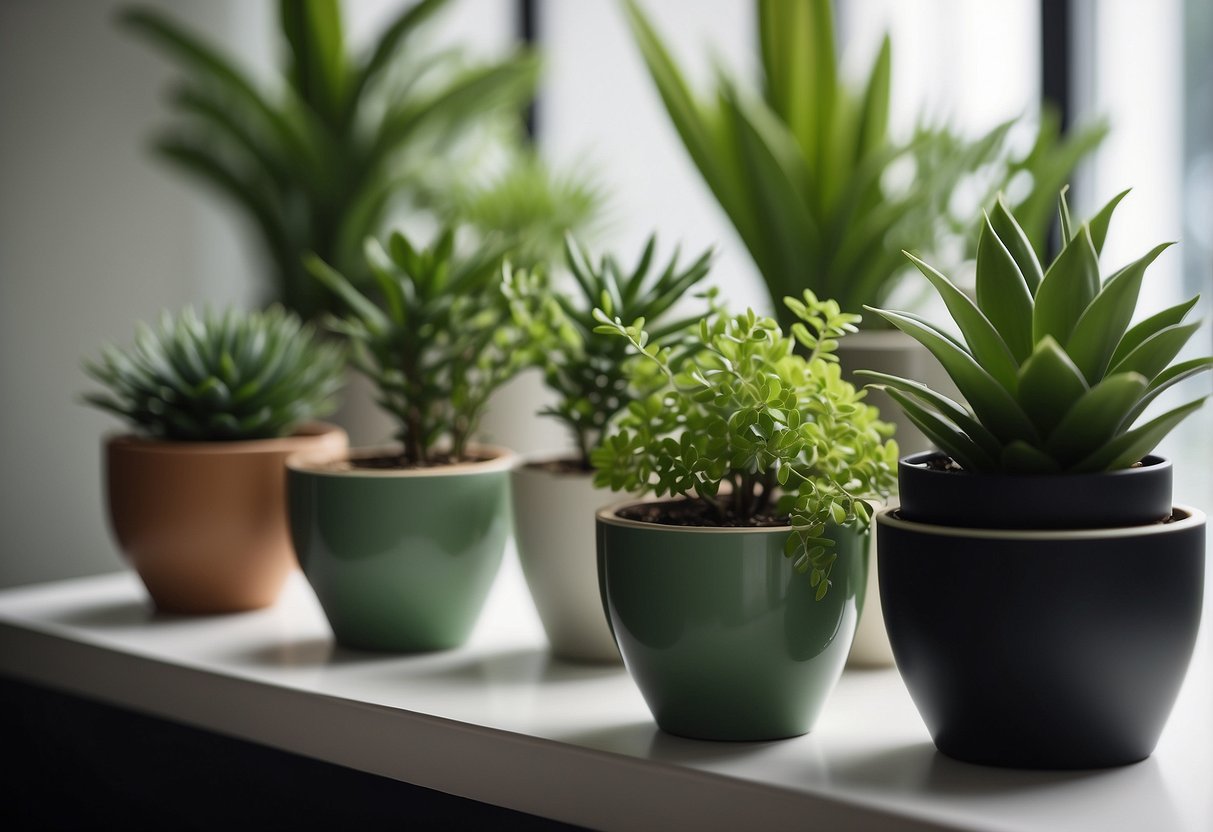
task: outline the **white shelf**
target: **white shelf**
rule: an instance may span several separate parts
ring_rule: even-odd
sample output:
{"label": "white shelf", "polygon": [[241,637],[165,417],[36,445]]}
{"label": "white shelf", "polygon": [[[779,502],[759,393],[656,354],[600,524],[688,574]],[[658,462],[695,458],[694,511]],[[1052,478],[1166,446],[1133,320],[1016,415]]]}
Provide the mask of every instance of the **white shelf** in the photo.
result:
{"label": "white shelf", "polygon": [[512,553],[469,646],[454,652],[416,656],[377,655],[338,649],[303,577],[295,574],[279,604],[262,612],[203,618],[155,615],[134,575],[122,573],[0,592],[0,672],[190,725],[418,785],[563,821],[603,829],[814,829],[1123,830],[1208,832],[1213,826],[1213,673],[1206,625],[1191,672],[1156,754],[1146,762],[1115,770],[1057,773],[1009,771],[966,765],[937,754],[895,670],[845,673],[815,730],[803,738],[767,743],[709,743],[676,738],[659,732],[624,669],[566,664],[550,659]]}

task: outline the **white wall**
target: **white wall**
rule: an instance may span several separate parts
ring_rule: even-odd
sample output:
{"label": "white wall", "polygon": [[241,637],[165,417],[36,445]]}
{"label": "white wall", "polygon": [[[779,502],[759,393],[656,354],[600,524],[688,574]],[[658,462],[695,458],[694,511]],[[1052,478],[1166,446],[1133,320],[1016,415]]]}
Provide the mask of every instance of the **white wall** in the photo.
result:
{"label": "white wall", "polygon": [[[119,423],[74,401],[90,384],[78,366],[104,342],[127,343],[136,321],[188,302],[251,304],[258,295],[258,260],[240,215],[197,183],[150,159],[145,148],[156,128],[167,123],[163,97],[175,70],[148,46],[114,27],[113,16],[125,4],[108,0],[0,1],[0,389],[3,393],[0,439],[0,530],[0,587],[104,571],[121,566],[106,531],[101,488],[100,438]],[[276,64],[275,2],[154,0],[149,4],[222,43],[262,77]],[[478,50],[512,41],[513,4],[504,0],[462,0],[442,19],[438,37],[457,36]],[[355,39],[362,40],[400,3],[389,0],[348,3]]]}

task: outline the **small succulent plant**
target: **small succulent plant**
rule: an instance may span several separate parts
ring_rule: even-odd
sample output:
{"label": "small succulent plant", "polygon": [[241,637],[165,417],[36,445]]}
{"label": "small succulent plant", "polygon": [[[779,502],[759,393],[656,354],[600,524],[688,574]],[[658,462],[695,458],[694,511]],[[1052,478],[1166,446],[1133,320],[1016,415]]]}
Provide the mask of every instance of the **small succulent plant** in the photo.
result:
{"label": "small succulent plant", "polygon": [[867,500],[880,500],[894,488],[898,445],[888,438],[893,427],[878,420],[878,410],[862,401],[864,394],[842,379],[835,354],[839,337],[854,330],[859,316],[841,312],[836,301],[820,301],[807,290],[803,299],[784,299],[797,321],[786,336],[774,320],[749,312],[733,316],[719,309],[700,321],[690,342],[666,348],[654,344],[640,321],[631,325],[596,309],[597,332],[622,338],[648,361],[624,365],[634,374],[650,363],[659,369],[666,383],[646,398],[632,402],[593,455],[597,485],[634,492],[687,497],[705,504],[720,526],[762,525],[763,517],[792,526],[785,551],[807,573],[819,599],[828,592],[830,571],[837,557],[826,527],[870,523]]}
{"label": "small succulent plant", "polygon": [[1170,244],[1161,244],[1101,281],[1098,261],[1114,210],[1127,191],[1116,196],[1089,221],[1074,229],[1063,189],[1059,203],[1063,249],[1043,271],[1019,223],[999,198],[986,220],[977,249],[975,302],[931,266],[907,254],[942,297],[963,337],[963,342],[916,316],[900,312],[873,310],[927,347],[945,368],[968,403],[966,407],[914,381],[867,371],[858,374],[872,379],[901,405],[908,417],[961,467],[969,471],[1020,473],[1093,472],[1130,467],[1151,451],[1166,434],[1204,402],[1203,396],[1141,423],[1140,416],[1157,397],[1178,382],[1213,367],[1213,356],[1171,363],[1200,324],[1182,322],[1198,298],[1178,304],[1130,326],[1146,269]]}
{"label": "small succulent plant", "polygon": [[546,385],[560,397],[554,405],[540,412],[562,422],[573,436],[582,467],[591,470],[590,456],[612,419],[645,389],[623,368],[630,349],[626,340],[600,337],[593,333],[600,324],[593,314],[597,306],[609,316],[636,322],[647,330],[650,346],[660,346],[681,335],[698,316],[667,321],[672,307],[682,296],[707,276],[713,252],[707,250],[687,266],[680,266],[677,250],[660,272],[653,272],[656,236],[650,236],[634,268],[628,272],[608,253],[595,264],[587,251],[568,236],[565,243],[565,262],[577,288],[572,294],[550,290],[541,272],[509,271],[505,287],[516,322],[526,330],[535,362],[543,369]]}
{"label": "small succulent plant", "polygon": [[372,238],[365,245],[366,262],[381,293],[382,305],[372,301],[336,270],[314,255],[308,258],[309,271],[348,306],[345,317],[329,317],[329,327],[351,340],[353,364],[376,384],[379,394],[378,403],[396,419],[402,449],[401,466],[422,467],[468,459],[470,444],[491,394],[527,364],[521,330],[513,325],[501,285],[504,247],[485,244],[469,257],[456,256],[456,228],[447,226],[429,248],[418,249],[400,232],[392,233],[384,246]]}
{"label": "small succulent plant", "polygon": [[86,394],[83,400],[127,420],[136,431],[155,438],[179,441],[226,441],[271,438],[289,435],[299,424],[333,412],[345,359],[341,347],[318,339],[310,325],[303,325],[297,316],[276,306],[262,312],[197,313],[187,306],[177,317],[165,312],[156,328],[140,324],[132,349],[105,348],[98,361],[84,363],[87,374],[108,388],[107,392]]}

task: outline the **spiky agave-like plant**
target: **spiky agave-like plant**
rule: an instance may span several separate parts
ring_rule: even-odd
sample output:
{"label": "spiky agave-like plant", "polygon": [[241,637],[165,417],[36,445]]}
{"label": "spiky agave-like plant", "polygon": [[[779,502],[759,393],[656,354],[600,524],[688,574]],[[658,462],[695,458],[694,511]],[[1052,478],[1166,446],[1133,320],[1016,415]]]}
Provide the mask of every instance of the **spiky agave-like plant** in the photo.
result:
{"label": "spiky agave-like plant", "polygon": [[189,306],[176,316],[165,311],[155,328],[140,324],[131,349],[105,348],[98,361],[84,363],[87,374],[107,387],[109,391],[86,394],[83,400],[127,420],[138,432],[156,438],[180,441],[225,441],[272,438],[288,435],[304,422],[333,412],[345,358],[341,347],[317,338],[311,325],[303,325],[298,317],[276,306],[265,311],[244,313],[230,309],[221,315],[209,310],[200,315]]}
{"label": "spiky agave-like plant", "polygon": [[986,219],[978,245],[976,269],[976,303],[933,267],[906,253],[939,293],[963,336],[962,342],[916,316],[900,312],[872,309],[928,348],[945,368],[969,404],[959,405],[916,381],[863,371],[900,404],[909,419],[964,469],[980,472],[1032,473],[1093,472],[1130,467],[1151,451],[1164,436],[1204,402],[1204,396],[1139,424],[1139,417],[1158,396],[1178,382],[1213,367],[1213,356],[1172,363],[1200,323],[1183,323],[1197,297],[1173,306],[1130,326],[1146,269],[1171,243],[1161,244],[1101,281],[1098,261],[1115,207],[1128,192],[1117,195],[1088,222],[1073,228],[1063,189],[1060,200],[1063,249],[1043,272],[1022,228],[1000,198]]}
{"label": "spiky agave-like plant", "polygon": [[672,306],[707,276],[714,253],[708,249],[684,267],[677,249],[662,269],[653,269],[657,238],[651,234],[634,268],[627,272],[613,255],[604,255],[595,263],[587,251],[569,236],[565,244],[565,262],[577,289],[568,293],[549,289],[540,272],[507,271],[504,289],[509,297],[514,321],[524,328],[532,348],[533,362],[543,369],[546,386],[559,396],[555,403],[539,412],[562,422],[573,436],[582,468],[591,470],[590,453],[598,446],[612,419],[647,392],[634,368],[624,368],[630,347],[625,339],[601,337],[594,332],[601,325],[594,315],[595,308],[601,308],[610,316],[641,323],[652,345],[664,346],[684,333],[687,326],[708,312],[671,320]]}

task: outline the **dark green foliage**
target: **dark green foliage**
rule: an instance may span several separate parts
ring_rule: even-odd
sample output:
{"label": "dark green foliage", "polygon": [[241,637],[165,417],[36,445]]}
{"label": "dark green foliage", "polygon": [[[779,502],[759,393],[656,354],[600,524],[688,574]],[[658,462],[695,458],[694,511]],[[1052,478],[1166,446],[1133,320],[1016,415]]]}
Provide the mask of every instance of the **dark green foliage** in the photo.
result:
{"label": "dark green foliage", "polygon": [[200,316],[188,307],[175,318],[165,311],[157,328],[139,326],[132,349],[105,348],[99,361],[85,363],[85,371],[109,390],[84,396],[85,401],[127,420],[137,432],[156,438],[186,441],[222,441],[270,438],[290,435],[300,424],[333,412],[345,359],[339,346],[318,339],[310,325],[302,325],[298,317],[276,306],[264,312],[243,313],[230,310],[220,316],[209,311]]}
{"label": "dark green foliage", "polygon": [[867,526],[871,518],[865,500],[880,500],[894,488],[898,445],[887,439],[893,427],[879,421],[876,409],[862,402],[863,393],[842,379],[834,352],[841,336],[854,331],[858,316],[842,313],[835,301],[820,301],[806,290],[803,300],[784,299],[796,322],[786,336],[774,320],[748,313],[732,316],[718,309],[701,321],[689,343],[674,348],[655,345],[640,320],[631,325],[596,309],[597,332],[622,338],[648,361],[626,364],[629,375],[658,367],[663,383],[654,393],[631,404],[592,456],[597,484],[625,491],[698,498],[712,507],[723,525],[746,526],[765,516],[787,516],[793,529],[786,548],[800,570],[808,572],[819,599],[826,594],[836,553],[826,534],[827,524]]}
{"label": "dark green foliage", "polygon": [[417,249],[400,231],[390,235],[385,246],[371,238],[365,245],[366,262],[383,302],[372,301],[336,270],[314,255],[306,261],[312,274],[346,304],[346,316],[329,318],[330,328],[351,340],[353,364],[378,386],[378,403],[398,420],[403,463],[412,466],[433,465],[437,457],[456,462],[467,458],[468,448],[491,393],[526,365],[527,355],[521,332],[513,325],[500,286],[505,248],[484,245],[470,257],[456,256],[456,229],[445,228],[428,249]]}
{"label": "dark green foliage", "polygon": [[222,52],[155,11],[139,9],[126,10],[120,22],[179,64],[186,74],[170,101],[179,123],[155,142],[157,152],[174,165],[209,183],[249,215],[274,266],[273,296],[308,319],[332,308],[333,297],[303,269],[302,256],[313,251],[362,286],[369,280],[359,252],[364,238],[378,234],[394,199],[412,190],[424,162],[448,151],[451,134],[480,122],[492,112],[515,111],[531,96],[537,73],[537,61],[524,54],[435,78],[433,51],[420,47],[427,59],[417,59],[418,30],[447,0],[423,0],[402,10],[364,55],[347,52],[338,0],[281,0],[280,20],[287,51],[284,86],[272,92],[261,89]]}
{"label": "dark green foliage", "polygon": [[653,270],[656,236],[651,236],[633,270],[625,271],[609,253],[595,264],[587,252],[570,237],[565,242],[565,262],[577,288],[572,294],[548,290],[546,280],[534,272],[515,272],[507,276],[506,292],[511,298],[515,321],[527,331],[534,362],[543,368],[546,385],[560,396],[555,405],[540,412],[560,420],[572,433],[583,467],[590,468],[590,453],[599,443],[611,419],[649,386],[623,368],[630,349],[625,340],[596,336],[595,306],[613,317],[634,321],[647,328],[651,344],[662,345],[682,335],[688,324],[700,317],[667,320],[673,304],[705,278],[710,268],[711,252],[704,252],[688,266],[680,266],[677,250],[662,270]]}
{"label": "dark green foliage", "polygon": [[[1026,202],[1034,211],[1042,193],[1047,201],[1080,158],[1102,138],[1102,128],[1062,142],[1047,114],[1043,117],[1036,147],[1024,157],[1012,158],[1006,141],[1011,121],[972,141],[944,128],[921,128],[905,143],[890,136],[891,43],[886,37],[862,85],[852,90],[840,77],[831,0],[756,0],[762,76],[760,98],[721,73],[712,98],[699,100],[635,0],[628,0],[627,9],[634,36],[672,121],[689,154],[741,238],[762,275],[779,319],[786,328],[795,320],[778,301],[808,288],[821,297],[837,298],[844,310],[856,312],[865,304],[881,304],[906,271],[901,249],[930,250],[947,234],[969,236],[976,224],[976,212],[960,218],[947,213],[953,194],[978,168],[1000,166],[998,184],[1016,177],[1027,182]],[[907,174],[900,185],[888,181],[899,167]]]}
{"label": "dark green foliage", "polygon": [[1172,363],[1199,325],[1181,323],[1196,301],[1191,299],[1130,327],[1146,268],[1171,244],[1160,245],[1101,281],[1098,262],[1113,210],[1126,193],[1119,194],[1087,223],[1073,229],[1063,189],[1060,210],[1064,248],[1043,271],[1020,224],[1000,198],[992,208],[977,248],[976,303],[933,267],[908,254],[944,300],[964,340],[960,342],[933,325],[906,313],[873,310],[926,346],[944,366],[968,403],[958,404],[911,380],[863,371],[902,406],[908,418],[965,469],[984,472],[1039,473],[1103,471],[1129,467],[1148,454],[1169,431],[1204,402],[1202,397],[1140,424],[1139,418],[1151,402],[1174,384],[1213,367],[1213,356]]}

